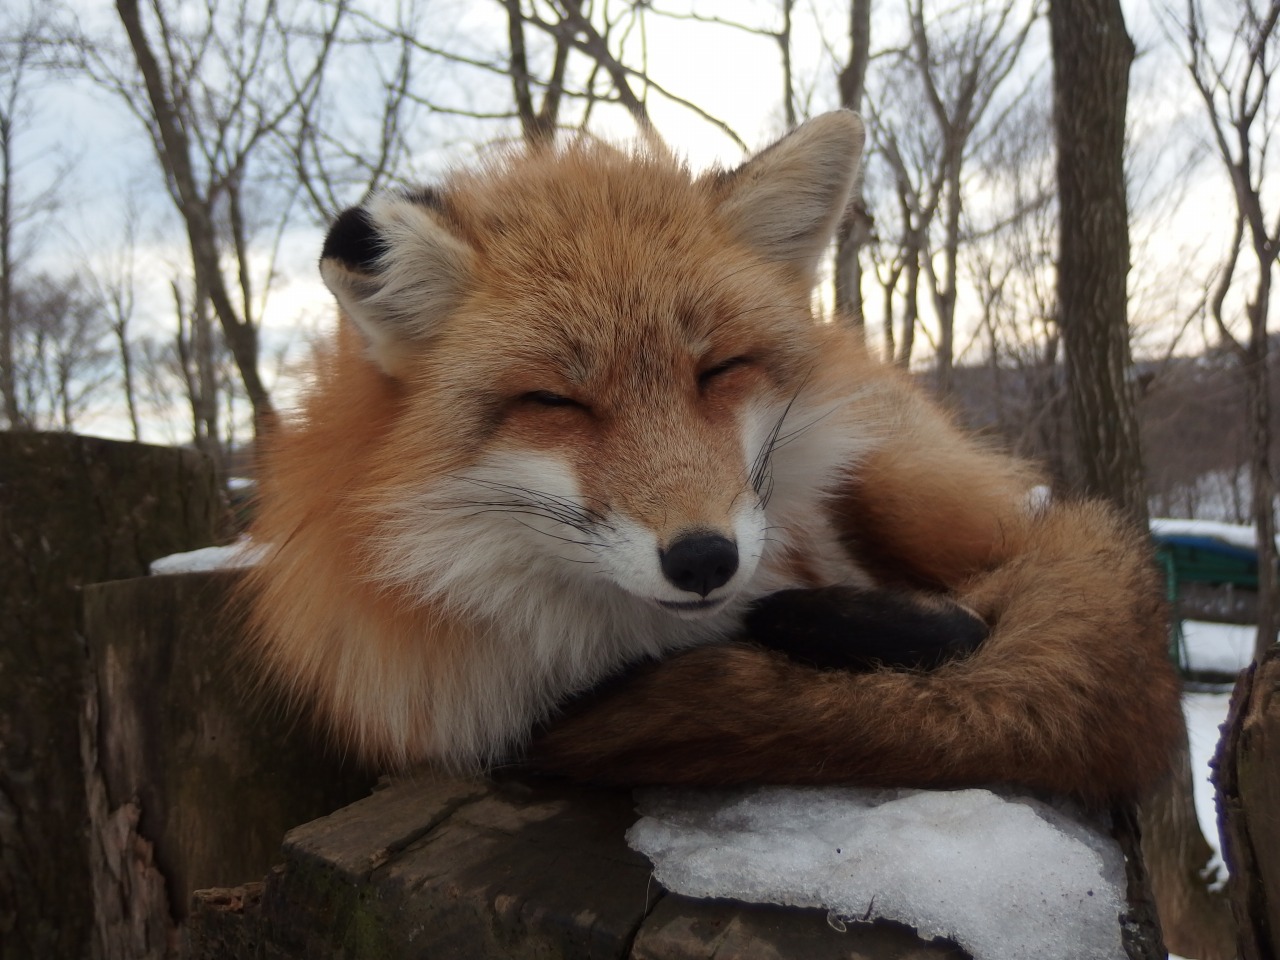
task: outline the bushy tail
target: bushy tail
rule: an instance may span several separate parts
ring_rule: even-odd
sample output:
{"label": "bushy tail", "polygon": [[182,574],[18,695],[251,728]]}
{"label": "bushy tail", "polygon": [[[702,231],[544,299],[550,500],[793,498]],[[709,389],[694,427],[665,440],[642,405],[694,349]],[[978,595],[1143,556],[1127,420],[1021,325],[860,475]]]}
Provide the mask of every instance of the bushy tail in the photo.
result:
{"label": "bushy tail", "polygon": [[1178,682],[1166,654],[1164,594],[1145,539],[1099,504],[1067,504],[1026,519],[1024,529],[1004,531],[1013,544],[999,565],[972,576],[952,594],[993,626],[991,636],[973,656],[929,672],[879,672],[860,674],[815,670],[745,644],[703,648],[637,670],[600,696],[567,712],[533,741],[528,758],[538,768],[600,782],[723,785],[749,782],[947,787],[1008,782],[1101,802],[1140,795],[1166,774],[1179,725]]}

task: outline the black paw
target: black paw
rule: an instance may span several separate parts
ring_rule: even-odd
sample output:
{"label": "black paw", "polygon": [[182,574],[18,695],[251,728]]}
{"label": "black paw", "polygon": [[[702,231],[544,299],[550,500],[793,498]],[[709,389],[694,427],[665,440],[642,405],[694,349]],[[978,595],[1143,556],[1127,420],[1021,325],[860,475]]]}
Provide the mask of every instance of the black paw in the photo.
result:
{"label": "black paw", "polygon": [[797,662],[822,669],[867,670],[881,667],[932,669],[970,654],[988,637],[988,625],[971,611],[942,596],[878,589],[863,589],[841,586],[781,591],[759,600],[746,616],[746,640],[783,653]]}

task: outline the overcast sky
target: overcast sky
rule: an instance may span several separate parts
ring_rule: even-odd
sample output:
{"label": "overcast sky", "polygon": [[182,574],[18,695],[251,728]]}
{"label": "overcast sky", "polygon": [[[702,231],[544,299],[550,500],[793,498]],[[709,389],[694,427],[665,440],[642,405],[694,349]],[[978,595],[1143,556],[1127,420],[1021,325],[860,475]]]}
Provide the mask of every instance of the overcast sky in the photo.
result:
{"label": "overcast sky", "polygon": [[[114,97],[80,81],[47,81],[31,91],[32,110],[20,138],[19,188],[34,194],[55,171],[64,169],[58,214],[28,232],[38,268],[57,273],[110,259],[128,206],[139,211],[140,329],[166,330],[170,320],[169,276],[184,262],[183,235],[160,185],[155,161],[138,123]],[[1149,331],[1149,315],[1175,314],[1187,295],[1165,276],[1207,269],[1230,229],[1228,186],[1215,165],[1206,162],[1188,177],[1186,167],[1205,140],[1196,96],[1149,0],[1128,0],[1125,12],[1140,53],[1133,71],[1130,116],[1135,152],[1131,173],[1136,203],[1133,292],[1139,345],[1168,341],[1168,330]],[[768,142],[783,129],[780,61],[773,41],[717,26],[649,17],[645,37],[650,73],[659,83],[728,123],[752,148]],[[284,234],[266,317],[271,348],[305,343],[305,334],[323,328],[333,313],[314,266],[322,235],[321,224],[301,218]],[[832,55],[845,56],[847,3],[797,3],[793,42],[798,87],[815,114],[836,104]],[[433,42],[496,56],[505,43],[505,24],[498,3],[431,0],[426,19]],[[691,112],[652,93],[647,104],[661,134],[689,157],[695,167],[740,162],[743,150]],[[446,165],[469,162],[477,150],[468,140],[513,133],[512,126],[462,126],[433,120],[431,147],[418,155],[418,171],[428,177]],[[472,72],[437,73],[423,79],[433,96],[504,100],[505,85]],[[1039,87],[1034,96],[1049,97],[1047,25],[1041,22],[1029,41],[1016,84]],[[699,12],[772,25],[776,4],[754,0],[721,0],[695,4]],[[897,43],[902,29],[896,0],[879,0],[874,10],[873,43],[878,49]],[[119,44],[124,38],[111,9],[99,3],[75,4],[84,27]],[[620,112],[601,111],[592,127],[607,137],[626,138],[635,132],[630,120]],[[96,432],[120,433],[123,421],[113,411],[86,425]],[[637,63],[640,37],[632,36],[632,55]],[[1191,196],[1169,210],[1185,188]],[[815,11],[828,10],[825,24]],[[658,7],[680,8],[673,0]]]}

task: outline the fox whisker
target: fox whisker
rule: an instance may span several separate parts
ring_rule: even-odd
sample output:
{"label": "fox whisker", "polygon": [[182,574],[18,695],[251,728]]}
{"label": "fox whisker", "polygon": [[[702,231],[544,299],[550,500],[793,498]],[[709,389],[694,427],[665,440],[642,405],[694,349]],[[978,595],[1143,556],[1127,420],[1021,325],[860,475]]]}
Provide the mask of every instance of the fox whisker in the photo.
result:
{"label": "fox whisker", "polygon": [[[595,508],[572,498],[530,488],[472,476],[460,475],[449,478],[469,483],[511,496],[514,502],[528,506],[553,518],[574,526],[591,525],[604,529],[610,529],[604,510]],[[598,497],[580,496],[581,500],[587,501],[594,500],[607,510],[607,504]]]}

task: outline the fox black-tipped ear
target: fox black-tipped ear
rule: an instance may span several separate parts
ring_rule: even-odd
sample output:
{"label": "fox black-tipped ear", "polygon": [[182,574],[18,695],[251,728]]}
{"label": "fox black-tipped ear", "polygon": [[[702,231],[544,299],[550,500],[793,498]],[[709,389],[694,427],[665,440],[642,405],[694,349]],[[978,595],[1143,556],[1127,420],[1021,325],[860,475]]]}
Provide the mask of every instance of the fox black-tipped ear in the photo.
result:
{"label": "fox black-tipped ear", "polygon": [[809,120],[732,172],[708,178],[721,216],[742,242],[775,262],[791,264],[807,280],[813,280],[818,262],[843,215],[858,174],[865,133],[861,119],[850,111],[835,111]]}
{"label": "fox black-tipped ear", "polygon": [[330,228],[323,247],[320,266],[322,277],[344,312],[364,335],[370,356],[387,375],[403,376],[408,358],[434,332],[441,320],[457,307],[471,273],[473,255],[469,246],[450,231],[440,214],[440,198],[430,189],[411,192],[385,194],[339,215]]}
{"label": "fox black-tipped ear", "polygon": [[321,261],[335,261],[354,271],[372,274],[380,270],[380,261],[388,249],[386,241],[378,232],[367,210],[362,207],[353,207],[342,212],[335,220],[327,233],[321,255]]}

